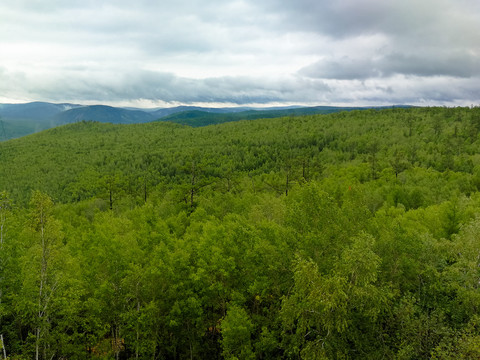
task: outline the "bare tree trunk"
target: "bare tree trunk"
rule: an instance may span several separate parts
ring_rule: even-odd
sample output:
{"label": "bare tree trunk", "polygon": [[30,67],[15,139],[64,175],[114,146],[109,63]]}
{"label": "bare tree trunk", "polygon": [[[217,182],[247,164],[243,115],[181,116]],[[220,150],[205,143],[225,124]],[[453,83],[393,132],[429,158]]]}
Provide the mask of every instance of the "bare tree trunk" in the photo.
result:
{"label": "bare tree trunk", "polygon": [[113,191],[112,186],[110,186],[109,193],[109,200],[110,210],[113,210]]}
{"label": "bare tree trunk", "polygon": [[253,177],[249,172],[248,175],[250,177],[252,185],[253,193],[256,194],[255,182],[254,181]]}
{"label": "bare tree trunk", "polygon": [[1,345],[3,352],[3,358],[6,359],[7,359],[7,356],[4,342],[3,338],[3,334],[0,334],[0,339]]}
{"label": "bare tree trunk", "polygon": [[[0,250],[3,251],[4,239],[4,227],[6,219],[5,211],[7,206],[2,200],[2,203],[0,203]],[[1,305],[3,293],[2,288],[2,284],[3,278],[0,278],[0,303]],[[0,255],[0,267],[4,266],[3,265],[3,259]]]}
{"label": "bare tree trunk", "polygon": [[54,238],[49,230],[49,216],[48,211],[53,205],[51,199],[37,191],[33,193],[32,202],[33,209],[32,218],[35,222],[34,229],[39,243],[41,254],[40,252],[39,284],[37,290],[38,300],[37,298],[36,321],[36,325],[34,330],[35,342],[35,359],[38,360],[41,358],[46,360],[51,350],[51,345],[47,340],[49,321],[49,303],[57,287],[57,280],[50,277],[50,259],[54,242]]}
{"label": "bare tree trunk", "polygon": [[116,324],[112,330],[113,343],[112,345],[115,355],[115,359],[118,360],[119,360],[119,355],[120,349],[119,351],[118,333],[118,329]]}
{"label": "bare tree trunk", "polygon": [[309,181],[309,174],[310,162],[308,158],[307,159],[303,159],[302,164],[302,175],[303,179],[307,182]]}
{"label": "bare tree trunk", "polygon": [[[136,336],[136,359],[138,360],[139,356],[139,337],[140,337],[138,320],[137,319]],[[138,294],[137,297],[137,315],[139,319],[140,313],[140,302],[138,299]],[[138,284],[137,282],[137,286],[138,288]],[[138,289],[137,290],[138,292]]]}
{"label": "bare tree trunk", "polygon": [[41,328],[37,327],[36,332],[36,342],[35,349],[36,347],[35,358],[37,360],[39,360],[39,345],[40,333],[40,329]]}
{"label": "bare tree trunk", "polygon": [[4,227],[5,219],[3,214],[1,215],[0,224],[0,249],[3,249],[4,239]]}
{"label": "bare tree trunk", "polygon": [[289,172],[287,172],[286,177],[286,182],[285,195],[288,196],[289,184]]}
{"label": "bare tree trunk", "polygon": [[38,323],[36,331],[36,354],[35,359],[38,360],[39,358],[40,343],[42,332],[42,325],[44,313],[42,309],[44,304],[43,303],[45,281],[47,276],[47,251],[45,235],[45,221],[43,209],[40,209],[40,223],[42,255],[41,263],[40,282],[39,288],[38,311]]}
{"label": "bare tree trunk", "polygon": [[[6,219],[6,217],[4,211],[4,204],[0,204],[0,254],[1,254],[3,250],[4,238],[4,226]],[[3,295],[2,286],[3,278],[0,277],[0,303],[1,305]],[[0,269],[3,265],[3,259],[0,255]],[[2,347],[3,345],[3,338],[2,340]]]}
{"label": "bare tree trunk", "polygon": [[147,201],[147,181],[145,178],[144,183],[144,203],[148,202]]}
{"label": "bare tree trunk", "polygon": [[196,161],[192,160],[191,179],[190,201],[190,206],[193,211],[194,203],[195,184],[196,182],[196,169],[195,162]]}

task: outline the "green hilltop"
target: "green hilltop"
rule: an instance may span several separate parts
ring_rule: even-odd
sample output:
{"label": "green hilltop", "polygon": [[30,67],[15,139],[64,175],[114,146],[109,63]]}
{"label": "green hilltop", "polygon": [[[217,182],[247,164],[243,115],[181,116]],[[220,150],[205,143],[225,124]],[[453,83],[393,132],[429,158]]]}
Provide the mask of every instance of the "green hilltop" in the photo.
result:
{"label": "green hilltop", "polygon": [[246,120],[315,114],[324,114],[365,108],[320,106],[312,107],[301,107],[297,106],[276,108],[250,109],[242,107],[224,108],[210,108],[187,106],[181,106],[170,108],[149,109],[129,108],[121,108],[102,105],[92,105],[86,106],[75,104],[57,104],[41,102],[34,102],[23,104],[0,104],[0,141],[20,137],[43,130],[61,125],[83,121],[95,121],[104,123],[127,124],[144,123],[154,121],[168,121],[197,127],[242,120]]}
{"label": "green hilltop", "polygon": [[[195,112],[173,115],[170,120],[128,125],[81,121],[0,143],[0,310],[0,328],[7,355],[14,359],[139,359],[182,359],[186,358],[237,359],[361,359],[468,359],[480,357],[479,297],[478,292],[480,242],[480,108],[390,108],[338,112],[327,114],[301,114],[252,120],[242,114],[242,120],[200,127],[185,126],[174,122],[203,121],[206,115]],[[208,114],[213,122],[223,122],[225,114]]]}
{"label": "green hilltop", "polygon": [[317,107],[296,107],[287,109],[251,110],[223,113],[208,112],[200,110],[192,110],[184,111],[165,116],[159,119],[159,121],[165,121],[177,123],[194,127],[206,126],[236,121],[247,120],[251,120],[282,117],[289,116],[297,116],[319,114],[327,114],[346,111],[365,109],[366,108],[354,107],[339,107],[319,106]]}

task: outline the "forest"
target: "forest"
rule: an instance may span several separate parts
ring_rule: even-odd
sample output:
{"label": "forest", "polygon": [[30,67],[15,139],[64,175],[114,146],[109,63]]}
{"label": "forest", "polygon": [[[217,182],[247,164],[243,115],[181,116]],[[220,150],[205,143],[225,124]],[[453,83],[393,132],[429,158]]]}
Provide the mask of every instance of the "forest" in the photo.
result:
{"label": "forest", "polygon": [[126,125],[81,121],[0,143],[0,359],[198,359],[480,359],[480,107],[422,107],[358,110],[321,115],[309,115],[238,121],[196,128],[165,121]]}

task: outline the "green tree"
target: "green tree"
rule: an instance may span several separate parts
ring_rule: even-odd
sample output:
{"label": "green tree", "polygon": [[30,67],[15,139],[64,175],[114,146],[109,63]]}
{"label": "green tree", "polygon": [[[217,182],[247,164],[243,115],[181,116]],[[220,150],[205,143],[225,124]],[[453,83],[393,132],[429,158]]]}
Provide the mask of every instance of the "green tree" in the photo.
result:
{"label": "green tree", "polygon": [[6,284],[5,283],[6,266],[7,258],[6,256],[8,253],[4,244],[6,240],[7,226],[6,228],[7,219],[10,214],[11,201],[9,200],[8,195],[5,191],[0,192],[0,338],[0,350],[4,357],[6,357],[6,351],[4,343],[3,334],[2,318],[4,313],[3,305],[3,298]]}
{"label": "green tree", "polygon": [[325,359],[329,358],[359,356],[367,358],[380,358],[385,352],[385,346],[381,340],[382,315],[387,310],[389,294],[388,290],[376,285],[381,258],[373,252],[374,240],[370,235],[364,233],[353,239],[352,245],[345,249],[331,274],[323,275],[316,264],[310,260],[297,259],[294,274],[295,285],[290,295],[284,299],[282,308],[285,342],[288,346],[288,355],[309,359]]}
{"label": "green tree", "polygon": [[50,225],[51,215],[51,211],[53,204],[50,198],[46,195],[37,191],[33,193],[31,201],[32,210],[31,217],[33,230],[39,235],[41,255],[40,260],[38,298],[38,307],[35,334],[35,359],[38,360],[42,350],[42,358],[46,360],[48,344],[45,339],[49,329],[49,304],[57,288],[57,279],[51,276],[50,272],[51,268],[52,252],[56,244],[56,235]]}
{"label": "green tree", "polygon": [[222,355],[227,359],[254,359],[255,357],[251,343],[251,338],[253,330],[253,324],[247,313],[243,308],[233,304],[228,306],[227,314],[221,323],[221,328],[222,340],[221,340],[223,351]]}
{"label": "green tree", "polygon": [[56,351],[51,342],[52,336],[52,325],[54,313],[52,307],[58,292],[61,280],[61,274],[57,265],[61,259],[59,252],[62,237],[58,222],[52,217],[53,202],[49,196],[38,191],[34,191],[30,202],[29,225],[24,234],[27,241],[27,251],[23,258],[22,281],[22,291],[16,305],[17,309],[30,327],[31,331],[30,336],[33,340],[33,351],[35,359],[47,359],[54,355]]}

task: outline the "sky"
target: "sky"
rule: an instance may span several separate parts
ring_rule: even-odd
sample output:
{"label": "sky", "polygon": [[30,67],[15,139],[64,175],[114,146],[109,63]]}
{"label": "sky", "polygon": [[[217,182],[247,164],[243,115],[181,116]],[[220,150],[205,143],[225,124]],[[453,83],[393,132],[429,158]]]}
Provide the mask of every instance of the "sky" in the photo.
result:
{"label": "sky", "polygon": [[192,105],[227,106],[316,105],[362,106],[404,104],[430,106],[476,106],[480,104],[480,0],[156,0],[16,0],[0,2],[0,104],[39,101],[145,107],[165,107],[183,104]]}

